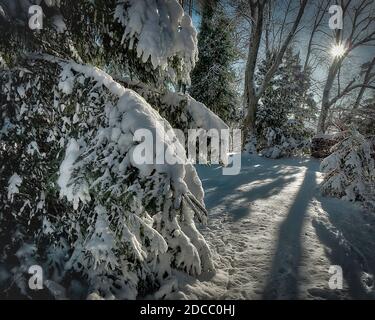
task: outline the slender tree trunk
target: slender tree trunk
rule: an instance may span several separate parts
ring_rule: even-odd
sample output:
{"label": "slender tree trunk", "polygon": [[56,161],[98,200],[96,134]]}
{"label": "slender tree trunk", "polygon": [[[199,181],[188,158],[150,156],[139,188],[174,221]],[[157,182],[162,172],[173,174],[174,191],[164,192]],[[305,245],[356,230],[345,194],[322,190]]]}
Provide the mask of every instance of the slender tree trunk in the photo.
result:
{"label": "slender tree trunk", "polygon": [[374,69],[375,63],[375,56],[370,63],[365,74],[363,85],[360,90],[357,97],[352,109],[351,116],[353,115],[353,114],[358,108],[361,102],[365,92],[367,88],[366,86],[369,84],[370,80],[373,76],[372,71]]}
{"label": "slender tree trunk", "polygon": [[272,11],[272,4],[273,3],[269,2],[267,4],[267,20],[265,30],[265,40],[266,54],[266,58],[268,58],[270,57],[271,49],[270,38],[270,34]]}
{"label": "slender tree trunk", "polygon": [[328,103],[327,99],[322,100],[322,102],[321,109],[319,117],[317,130],[317,134],[321,134],[325,133],[326,129],[326,124],[328,116],[329,108],[330,107]]}
{"label": "slender tree trunk", "polygon": [[323,92],[322,100],[321,105],[321,109],[319,117],[317,129],[317,133],[320,134],[325,133],[326,129],[326,124],[328,116],[328,113],[331,105],[330,102],[330,94],[337,74],[339,69],[337,65],[341,62],[334,62],[331,66],[329,70],[328,75]]}
{"label": "slender tree trunk", "polygon": [[[244,120],[243,125],[243,142],[244,146],[247,142],[247,140],[251,135],[255,134],[256,126],[256,116],[258,104],[259,99],[253,91],[254,90],[251,84],[250,86],[248,84],[244,86],[247,86],[246,92],[247,92],[246,102],[247,106],[247,114]],[[248,93],[251,92],[250,94]]]}
{"label": "slender tree trunk", "polygon": [[353,106],[353,110],[351,111],[353,111],[357,110],[361,102],[363,97],[366,90],[366,87],[364,86],[362,87],[361,87],[360,91]]}
{"label": "slender tree trunk", "polygon": [[189,11],[188,9],[189,16],[191,16],[192,18],[193,4],[193,0],[189,0]]}
{"label": "slender tree trunk", "polygon": [[[254,78],[256,65],[256,57],[252,56],[254,50],[257,45],[255,43],[249,46],[249,53],[247,62],[246,66],[245,81],[245,100],[248,111],[249,117],[246,118],[253,118],[252,115],[256,113],[257,108],[256,104],[258,101],[255,90]],[[254,127],[255,119],[253,119],[248,123],[252,129]]]}

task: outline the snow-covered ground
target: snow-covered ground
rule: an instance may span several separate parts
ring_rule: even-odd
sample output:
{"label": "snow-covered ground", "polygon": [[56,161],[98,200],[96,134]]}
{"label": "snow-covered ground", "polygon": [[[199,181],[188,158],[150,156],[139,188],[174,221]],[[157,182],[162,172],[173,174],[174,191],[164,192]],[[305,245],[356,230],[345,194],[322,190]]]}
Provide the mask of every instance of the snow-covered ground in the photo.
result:
{"label": "snow-covered ground", "polygon": [[[329,299],[374,298],[372,274],[375,270],[375,214],[363,211],[356,205],[340,200],[321,197],[318,186],[322,178],[319,168],[319,161],[312,159],[290,159],[272,160],[254,156],[243,156],[241,173],[236,176],[223,176],[221,168],[214,166],[198,166],[198,172],[204,186],[206,206],[209,210],[209,224],[202,231],[211,248],[215,253],[216,273],[204,274],[197,280],[178,273],[180,291],[169,298],[204,299]],[[344,282],[342,291],[329,289],[330,265],[341,265],[344,275]]]}

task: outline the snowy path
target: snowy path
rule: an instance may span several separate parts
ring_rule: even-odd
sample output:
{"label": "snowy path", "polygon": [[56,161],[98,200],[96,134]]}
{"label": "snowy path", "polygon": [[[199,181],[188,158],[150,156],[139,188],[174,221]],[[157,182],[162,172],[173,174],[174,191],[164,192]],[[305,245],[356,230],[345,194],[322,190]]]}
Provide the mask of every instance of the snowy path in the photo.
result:
{"label": "snowy path", "polygon": [[[373,297],[371,273],[375,270],[375,243],[373,239],[375,220],[372,215],[366,214],[350,203],[333,199],[322,198],[317,187],[321,179],[318,160],[271,160],[258,157],[243,157],[241,174],[237,176],[223,176],[220,167],[198,167],[198,172],[202,180],[206,194],[206,204],[210,214],[208,227],[201,230],[214,252],[217,268],[216,274],[204,274],[197,281],[185,276],[185,284],[181,286],[180,296],[191,299],[339,299]],[[328,286],[330,265],[341,265],[344,273],[344,290],[331,290]]]}

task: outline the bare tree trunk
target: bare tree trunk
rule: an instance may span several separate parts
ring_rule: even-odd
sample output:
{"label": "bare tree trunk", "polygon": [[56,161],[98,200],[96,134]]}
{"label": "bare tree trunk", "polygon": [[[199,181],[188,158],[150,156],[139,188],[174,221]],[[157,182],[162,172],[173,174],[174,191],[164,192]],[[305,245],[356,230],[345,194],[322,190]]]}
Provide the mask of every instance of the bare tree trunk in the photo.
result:
{"label": "bare tree trunk", "polygon": [[317,129],[317,133],[320,134],[325,133],[326,129],[326,123],[330,106],[330,95],[336,76],[338,72],[337,64],[333,63],[330,68],[328,74],[328,75],[323,92],[321,107],[321,109],[319,117]]}
{"label": "bare tree trunk", "polygon": [[189,16],[191,16],[192,18],[193,4],[193,0],[189,0],[189,6],[188,10]]}
{"label": "bare tree trunk", "polygon": [[365,92],[367,88],[367,85],[369,85],[370,81],[373,76],[372,71],[375,65],[375,57],[374,57],[371,62],[370,62],[364,77],[363,86],[361,87],[353,107],[352,114],[359,107],[360,103],[362,100]]}
{"label": "bare tree trunk", "polygon": [[366,90],[366,88],[364,85],[360,90],[357,97],[355,102],[353,106],[352,112],[350,113],[352,113],[356,110],[357,110],[363,98],[364,94]]}
{"label": "bare tree trunk", "polygon": [[317,130],[317,134],[321,134],[325,133],[326,129],[326,124],[328,116],[328,111],[329,113],[330,106],[328,103],[327,99],[323,99],[325,100],[322,100],[322,104],[319,118],[318,123]]}
{"label": "bare tree trunk", "polygon": [[288,47],[296,33],[299,24],[303,15],[308,0],[302,0],[299,9],[297,16],[292,27],[283,43],[280,45],[280,49],[277,54],[274,63],[267,72],[261,85],[257,88],[255,84],[255,73],[264,24],[264,9],[267,4],[267,0],[265,1],[257,0],[259,1],[250,1],[251,18],[253,22],[253,25],[251,31],[251,41],[249,48],[245,74],[245,93],[244,91],[245,105],[247,108],[247,115],[243,123],[243,146],[245,146],[249,137],[255,133],[256,116],[259,100],[268,86],[273,76],[277,70]]}
{"label": "bare tree trunk", "polygon": [[270,2],[268,2],[267,7],[267,20],[265,30],[265,43],[266,53],[266,57],[269,58],[271,50],[270,45],[270,29],[271,25],[272,9],[272,3]]}
{"label": "bare tree trunk", "polygon": [[245,73],[245,86],[244,91],[245,106],[247,109],[247,115],[244,120],[243,125],[243,141],[244,147],[247,142],[248,137],[255,132],[255,125],[257,108],[258,102],[260,97],[255,93],[255,73],[257,60],[262,36],[264,16],[264,2],[253,3],[252,1],[250,4],[251,16],[253,23],[251,31],[251,42],[249,46],[248,54]]}
{"label": "bare tree trunk", "polygon": [[[247,114],[244,120],[243,125],[243,142],[246,143],[249,136],[255,133],[256,125],[255,127],[256,121],[256,116],[258,104],[259,99],[255,93],[252,85],[249,85],[249,80],[246,85],[245,83],[247,95]],[[245,81],[249,76],[248,72],[247,72],[245,77]],[[250,94],[248,93],[251,92]]]}

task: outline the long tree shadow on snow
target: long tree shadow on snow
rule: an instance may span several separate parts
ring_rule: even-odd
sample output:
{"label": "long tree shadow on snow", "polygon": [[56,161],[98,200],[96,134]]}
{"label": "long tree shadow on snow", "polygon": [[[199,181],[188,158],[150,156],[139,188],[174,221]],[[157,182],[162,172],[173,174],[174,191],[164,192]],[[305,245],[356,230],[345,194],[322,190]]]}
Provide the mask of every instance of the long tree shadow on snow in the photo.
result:
{"label": "long tree shadow on snow", "polygon": [[[252,210],[251,206],[253,202],[259,199],[266,199],[280,192],[284,187],[292,182],[297,178],[293,175],[299,172],[299,168],[290,168],[286,169],[278,164],[277,160],[261,159],[256,159],[251,165],[245,163],[239,175],[233,176],[222,176],[220,167],[209,168],[209,172],[206,167],[202,166],[197,167],[198,174],[202,179],[203,184],[206,191],[205,198],[205,203],[208,210],[212,209],[221,205],[231,218],[235,221],[249,216]],[[262,160],[260,165],[256,160]],[[228,194],[233,194],[229,198]]]}
{"label": "long tree shadow on snow", "polygon": [[303,181],[285,220],[281,224],[278,236],[278,241],[273,260],[270,273],[265,287],[263,293],[263,299],[298,299],[299,294],[298,289],[299,267],[301,259],[302,251],[301,237],[308,206],[316,191],[317,186],[316,179],[316,162],[311,161],[306,164],[306,169]]}
{"label": "long tree shadow on snow", "polygon": [[[327,248],[326,253],[332,265],[338,265],[342,267],[344,278],[347,283],[349,298],[354,299],[375,299],[373,276],[375,272],[375,242],[374,238],[375,226],[375,217],[365,211],[361,210],[353,204],[342,200],[318,197],[329,223],[316,219],[313,222],[318,238]],[[333,291],[329,289],[310,293],[314,295],[330,298],[332,295],[327,295],[327,291]],[[337,299],[340,295],[331,298]]]}

